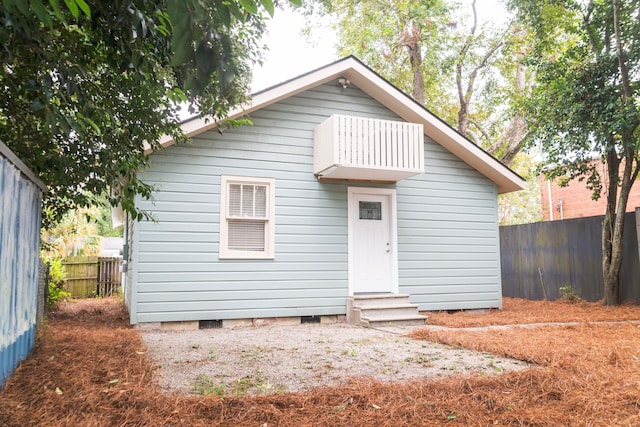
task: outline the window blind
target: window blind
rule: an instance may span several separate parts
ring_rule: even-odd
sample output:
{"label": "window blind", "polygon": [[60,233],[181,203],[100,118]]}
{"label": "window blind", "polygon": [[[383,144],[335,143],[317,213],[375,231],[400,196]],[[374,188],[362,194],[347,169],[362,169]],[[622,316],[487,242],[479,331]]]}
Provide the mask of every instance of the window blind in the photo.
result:
{"label": "window blind", "polygon": [[252,251],[261,252],[265,250],[265,238],[267,203],[267,189],[265,185],[243,184],[229,184],[229,208],[228,231],[228,249],[233,250]]}
{"label": "window blind", "polygon": [[265,185],[242,184],[230,184],[229,189],[228,216],[235,218],[266,218],[267,204],[267,189]]}
{"label": "window blind", "polygon": [[255,251],[261,252],[265,250],[265,221],[259,220],[230,220],[228,224],[228,246],[230,250]]}

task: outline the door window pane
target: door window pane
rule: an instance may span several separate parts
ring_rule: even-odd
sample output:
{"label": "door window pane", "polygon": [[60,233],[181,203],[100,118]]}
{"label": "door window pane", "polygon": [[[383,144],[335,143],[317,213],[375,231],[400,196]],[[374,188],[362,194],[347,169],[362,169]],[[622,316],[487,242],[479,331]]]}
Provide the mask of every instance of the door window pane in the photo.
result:
{"label": "door window pane", "polygon": [[382,220],[381,215],[381,202],[373,202],[359,201],[359,219],[364,220]]}

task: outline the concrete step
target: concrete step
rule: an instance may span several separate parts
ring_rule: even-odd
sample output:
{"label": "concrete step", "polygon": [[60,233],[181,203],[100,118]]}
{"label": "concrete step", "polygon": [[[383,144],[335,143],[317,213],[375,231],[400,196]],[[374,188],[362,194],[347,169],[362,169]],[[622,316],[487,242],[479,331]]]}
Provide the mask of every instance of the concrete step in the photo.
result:
{"label": "concrete step", "polygon": [[349,297],[353,302],[355,306],[364,306],[375,305],[375,306],[391,304],[409,304],[409,295],[403,294],[364,294],[362,295],[354,295],[353,297]]}
{"label": "concrete step", "polygon": [[353,308],[361,311],[361,316],[375,316],[379,313],[393,316],[393,315],[416,314],[418,306],[415,304],[393,304],[395,305],[357,306]]}
{"label": "concrete step", "polygon": [[418,314],[412,315],[385,316],[365,317],[360,317],[360,324],[364,326],[371,327],[394,326],[422,326],[426,324],[427,318],[428,317]]}
{"label": "concrete step", "polygon": [[359,324],[365,326],[400,326],[405,325],[416,326],[425,325],[427,317],[419,314],[417,308],[417,304],[411,304],[409,300],[409,295],[401,294],[369,294],[367,295],[356,295],[348,298],[348,309],[347,313],[348,321],[353,324]]}

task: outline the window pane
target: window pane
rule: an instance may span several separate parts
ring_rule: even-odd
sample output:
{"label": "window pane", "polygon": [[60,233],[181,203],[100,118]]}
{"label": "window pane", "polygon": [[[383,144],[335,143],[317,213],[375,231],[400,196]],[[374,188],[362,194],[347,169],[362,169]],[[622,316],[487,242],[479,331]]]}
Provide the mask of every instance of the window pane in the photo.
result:
{"label": "window pane", "polygon": [[255,216],[254,213],[254,185],[242,185],[242,217],[251,217]]}
{"label": "window pane", "polygon": [[266,225],[264,221],[251,221],[241,220],[237,221],[231,220],[228,223],[228,247],[230,250],[257,251],[261,252],[265,250],[265,229]]}
{"label": "window pane", "polygon": [[234,217],[241,217],[241,198],[242,186],[239,184],[229,184],[229,193],[228,197],[229,205],[228,212],[229,210],[229,216]]}
{"label": "window pane", "polygon": [[359,201],[359,219],[364,220],[381,220],[381,202],[369,202]]}
{"label": "window pane", "polygon": [[273,206],[275,179],[270,178],[233,177],[223,175],[220,181],[222,185],[221,194],[224,198],[220,202],[221,211],[220,226],[220,242],[219,255],[220,259],[274,259],[275,234],[274,225],[274,210]]}
{"label": "window pane", "polygon": [[266,186],[255,186],[255,216],[262,218],[266,217],[267,206],[267,190]]}

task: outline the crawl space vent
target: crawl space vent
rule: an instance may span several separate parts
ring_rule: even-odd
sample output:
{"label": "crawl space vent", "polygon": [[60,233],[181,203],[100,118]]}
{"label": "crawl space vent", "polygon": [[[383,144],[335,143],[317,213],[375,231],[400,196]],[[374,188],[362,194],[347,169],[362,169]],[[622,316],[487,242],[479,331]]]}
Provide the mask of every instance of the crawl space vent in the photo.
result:
{"label": "crawl space vent", "polygon": [[199,321],[199,329],[218,329],[222,328],[222,320],[203,320]]}
{"label": "crawl space vent", "polygon": [[321,317],[319,316],[301,316],[301,322],[302,324],[309,323],[321,323]]}

